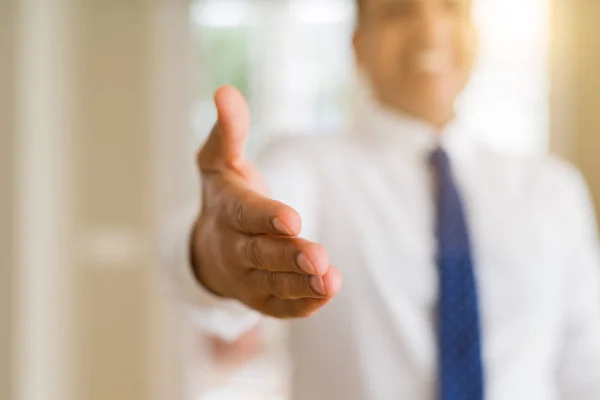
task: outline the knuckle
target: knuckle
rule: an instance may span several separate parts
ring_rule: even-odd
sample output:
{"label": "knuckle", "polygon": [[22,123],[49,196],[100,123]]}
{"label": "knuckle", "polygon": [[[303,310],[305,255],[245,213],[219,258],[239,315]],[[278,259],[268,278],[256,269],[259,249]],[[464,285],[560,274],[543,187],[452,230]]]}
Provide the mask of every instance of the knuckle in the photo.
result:
{"label": "knuckle", "polygon": [[211,178],[208,187],[207,196],[210,197],[210,202],[218,211],[219,217],[222,222],[231,223],[232,216],[234,216],[237,210],[239,202],[235,192],[236,187],[221,176],[215,176]]}
{"label": "knuckle", "polygon": [[280,284],[279,284],[275,274],[273,273],[265,273],[265,284],[269,291],[274,295],[278,297],[280,297],[281,292],[282,292]]}
{"label": "knuckle", "polygon": [[204,203],[210,203],[205,206],[210,209],[214,215],[220,227],[228,227],[231,225],[230,218],[230,213],[225,191],[224,189],[220,188],[216,190],[213,190],[211,194],[212,196],[210,202],[206,202]]}
{"label": "knuckle", "polygon": [[235,215],[236,221],[239,227],[242,228],[244,227],[245,206],[245,204],[243,203],[245,202],[241,201],[236,204],[235,209]]}
{"label": "knuckle", "polygon": [[247,242],[245,248],[245,256],[248,261],[255,267],[259,269],[264,269],[261,263],[259,252],[259,244],[260,236],[252,236]]}
{"label": "knuckle", "polygon": [[275,274],[270,274],[276,278],[273,278],[273,287],[272,285],[273,294],[281,298],[285,298],[290,297],[292,291],[293,283],[293,277],[287,276],[283,274],[281,276],[275,277]]}
{"label": "knuckle", "polygon": [[246,229],[247,222],[249,210],[248,203],[249,205],[249,193],[245,193],[241,194],[231,193],[231,205],[228,210],[229,218],[232,219],[239,229],[244,230]]}

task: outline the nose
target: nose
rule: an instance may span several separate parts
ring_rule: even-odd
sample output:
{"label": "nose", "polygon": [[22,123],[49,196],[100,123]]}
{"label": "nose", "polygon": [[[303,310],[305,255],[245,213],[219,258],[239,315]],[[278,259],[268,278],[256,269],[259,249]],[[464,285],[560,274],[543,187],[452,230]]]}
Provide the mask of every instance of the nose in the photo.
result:
{"label": "nose", "polygon": [[425,48],[440,47],[447,44],[453,36],[451,19],[438,7],[428,6],[430,7],[422,7],[417,20],[415,33],[420,46]]}

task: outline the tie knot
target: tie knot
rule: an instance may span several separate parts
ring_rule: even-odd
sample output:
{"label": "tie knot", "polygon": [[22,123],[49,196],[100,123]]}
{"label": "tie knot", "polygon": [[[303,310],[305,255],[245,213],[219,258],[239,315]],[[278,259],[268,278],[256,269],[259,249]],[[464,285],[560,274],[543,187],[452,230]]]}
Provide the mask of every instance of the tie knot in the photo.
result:
{"label": "tie knot", "polygon": [[438,171],[443,170],[447,170],[449,165],[449,159],[447,154],[442,147],[438,147],[432,151],[429,157],[429,161],[432,166]]}

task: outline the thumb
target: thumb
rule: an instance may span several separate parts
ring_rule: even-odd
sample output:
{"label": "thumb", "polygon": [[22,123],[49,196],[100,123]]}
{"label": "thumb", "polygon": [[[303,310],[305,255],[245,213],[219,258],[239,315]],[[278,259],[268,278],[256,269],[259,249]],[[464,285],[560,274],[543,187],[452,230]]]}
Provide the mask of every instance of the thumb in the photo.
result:
{"label": "thumb", "polygon": [[201,151],[199,155],[200,167],[215,168],[230,166],[234,166],[242,160],[243,151],[246,138],[248,133],[250,120],[249,108],[246,101],[240,92],[235,88],[231,86],[222,86],[215,92],[214,99],[218,115],[218,120]]}

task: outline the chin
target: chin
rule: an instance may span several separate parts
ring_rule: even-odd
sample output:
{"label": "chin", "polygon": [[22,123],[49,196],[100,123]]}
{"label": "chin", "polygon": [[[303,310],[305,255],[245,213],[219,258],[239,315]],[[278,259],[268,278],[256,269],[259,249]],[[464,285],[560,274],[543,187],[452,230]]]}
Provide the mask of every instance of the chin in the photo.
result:
{"label": "chin", "polygon": [[414,92],[416,96],[427,100],[428,103],[440,104],[453,103],[459,92],[460,91],[451,79],[440,77],[435,77],[420,81],[414,88]]}
{"label": "chin", "polygon": [[450,108],[454,105],[455,97],[454,91],[452,91],[447,88],[424,88],[414,93],[413,99],[417,100],[416,102],[420,104],[429,108],[432,107],[439,109]]}

